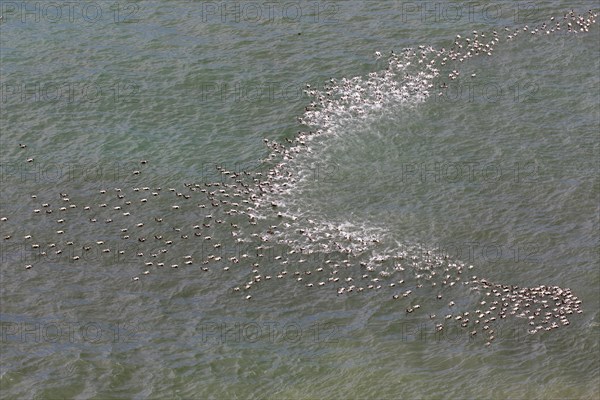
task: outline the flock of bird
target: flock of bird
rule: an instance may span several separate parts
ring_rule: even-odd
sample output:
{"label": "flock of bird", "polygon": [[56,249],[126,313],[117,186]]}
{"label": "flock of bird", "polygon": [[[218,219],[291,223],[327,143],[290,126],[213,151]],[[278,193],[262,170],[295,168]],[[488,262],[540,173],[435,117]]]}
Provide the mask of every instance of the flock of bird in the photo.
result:
{"label": "flock of bird", "polygon": [[[285,144],[264,140],[271,153],[264,160],[262,171],[234,171],[215,165],[221,179],[214,182],[185,182],[180,188],[141,184],[133,187],[100,187],[96,193],[60,192],[52,199],[42,199],[31,193],[32,231],[24,231],[18,215],[1,216],[1,224],[16,220],[11,232],[3,230],[3,242],[22,244],[35,252],[34,262],[23,265],[28,270],[44,263],[85,262],[87,254],[99,254],[112,262],[129,257],[138,261],[140,272],[129,278],[134,285],[146,276],[168,268],[198,268],[199,273],[245,271],[246,279],[231,289],[250,300],[259,288],[277,281],[293,281],[307,288],[331,287],[340,295],[365,292],[385,292],[390,301],[400,302],[406,313],[425,314],[438,332],[453,323],[473,336],[483,336],[488,346],[495,338],[497,321],[513,316],[527,322],[529,333],[549,331],[568,324],[570,315],[582,312],[581,302],[569,289],[552,286],[523,287],[494,283],[474,274],[473,267],[435,251],[414,247],[395,248],[384,232],[346,223],[340,224],[289,206],[291,199],[298,196],[307,174],[303,166],[317,149],[311,142],[357,120],[367,119],[369,114],[391,105],[413,105],[427,99],[435,88],[432,81],[441,74],[439,68],[451,63],[455,67],[447,74],[450,81],[460,77],[459,64],[474,56],[491,54],[502,40],[499,32],[473,32],[471,37],[456,36],[451,48],[438,50],[424,46],[390,54],[387,69],[361,77],[330,81],[323,92],[307,87],[307,92],[314,99],[306,108],[300,122],[317,129],[299,134]],[[560,20],[553,18],[537,27],[505,28],[505,40],[512,41],[525,34],[580,33],[588,32],[597,15],[591,11],[581,16],[571,11]],[[143,159],[131,174],[143,182],[149,162]],[[426,305],[419,294],[431,295],[439,314],[425,312]],[[458,287],[473,294],[476,304],[466,305]],[[25,163],[36,163],[35,158],[24,156]],[[22,152],[27,153],[27,146],[21,143]]]}

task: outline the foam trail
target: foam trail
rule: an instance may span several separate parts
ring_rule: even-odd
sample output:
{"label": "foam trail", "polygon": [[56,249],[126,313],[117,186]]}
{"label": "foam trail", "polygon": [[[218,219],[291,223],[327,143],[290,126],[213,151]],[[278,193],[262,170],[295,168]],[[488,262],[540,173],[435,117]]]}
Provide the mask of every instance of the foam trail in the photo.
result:
{"label": "foam trail", "polygon": [[[339,140],[347,126],[363,124],[402,108],[417,107],[433,95],[444,95],[445,87],[435,87],[434,82],[446,65],[453,64],[447,78],[452,82],[461,76],[460,64],[475,56],[491,56],[497,46],[527,34],[586,33],[595,22],[596,14],[590,11],[581,16],[571,11],[559,19],[553,18],[539,26],[484,33],[476,31],[468,37],[457,36],[451,48],[438,50],[424,46],[390,54],[386,68],[363,77],[332,79],[323,91],[306,88],[313,98],[300,120],[312,130],[300,133],[287,146],[264,139],[271,152],[264,162],[268,167],[265,172],[231,171],[217,167],[222,179],[219,183],[185,182],[182,187],[165,188],[143,184],[147,160],[134,173],[140,185],[124,188],[98,188],[98,192],[71,196],[63,189],[52,199],[33,198],[32,214],[39,232],[22,232],[22,224],[29,216],[3,216],[4,243],[16,243],[36,252],[38,263],[25,265],[26,269],[38,268],[40,264],[62,262],[77,263],[92,251],[115,262],[114,255],[136,257],[141,268],[131,279],[135,282],[164,268],[198,266],[201,272],[241,273],[244,281],[232,288],[250,300],[254,291],[273,282],[293,280],[307,288],[332,287],[340,294],[384,291],[389,301],[399,301],[408,313],[428,313],[436,330],[441,330],[450,325],[458,326],[473,335],[485,336],[487,345],[495,339],[494,327],[498,320],[514,317],[526,322],[530,333],[552,330],[569,323],[568,315],[582,312],[581,302],[569,289],[543,285],[527,288],[492,282],[475,274],[473,267],[435,250],[398,242],[384,226],[377,226],[368,221],[330,221],[300,202],[303,188],[310,180],[310,165],[326,156],[328,144]],[[437,305],[429,307],[441,311],[440,315],[425,311],[429,298]],[[234,242],[237,250],[226,254],[221,249]]]}

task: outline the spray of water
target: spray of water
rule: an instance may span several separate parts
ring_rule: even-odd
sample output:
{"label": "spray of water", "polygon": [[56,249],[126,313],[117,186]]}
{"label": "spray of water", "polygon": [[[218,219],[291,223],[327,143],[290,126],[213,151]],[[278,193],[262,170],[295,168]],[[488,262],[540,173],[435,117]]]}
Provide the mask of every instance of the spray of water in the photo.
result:
{"label": "spray of water", "polygon": [[[143,183],[145,160],[133,174],[141,177],[139,186],[123,188],[98,188],[96,193],[72,198],[62,189],[54,199],[41,200],[33,196],[33,213],[39,233],[22,232],[19,215],[3,216],[1,221],[9,231],[2,239],[8,243],[17,242],[37,251],[38,265],[65,254],[73,264],[92,251],[123,256],[133,252],[139,260],[140,272],[131,278],[133,284],[160,269],[198,266],[202,273],[219,270],[227,274],[244,269],[244,281],[232,288],[250,301],[254,292],[273,281],[294,281],[308,288],[333,287],[339,295],[381,291],[391,301],[400,301],[407,313],[427,313],[438,332],[452,323],[473,335],[485,336],[487,345],[495,339],[495,321],[510,317],[525,321],[531,334],[569,325],[569,315],[582,312],[580,300],[567,288],[542,285],[527,288],[492,282],[475,274],[474,268],[439,251],[401,243],[392,237],[384,226],[376,226],[366,221],[333,221],[298,202],[312,172],[309,166],[326,156],[328,141],[336,141],[348,127],[363,124],[402,108],[416,107],[433,96],[443,96],[447,85],[436,86],[434,82],[447,68],[449,82],[460,78],[462,63],[479,56],[491,56],[496,48],[525,35],[584,34],[595,24],[597,15],[591,11],[579,16],[572,11],[559,18],[552,18],[538,26],[487,32],[476,32],[464,37],[457,35],[450,50],[421,46],[390,53],[385,69],[362,76],[330,80],[323,91],[305,87],[312,99],[300,121],[309,128],[284,145],[264,139],[271,153],[266,158],[264,171],[230,171],[217,165],[220,182],[185,182],[181,188],[163,188]],[[443,304],[443,316],[428,312],[420,301],[426,295]],[[220,249],[233,242],[238,250],[225,255]],[[24,269],[38,268],[33,264],[25,264]],[[35,163],[35,159],[27,156],[26,163]],[[122,243],[136,243],[135,247],[127,247]],[[375,58],[384,57],[376,51]]]}

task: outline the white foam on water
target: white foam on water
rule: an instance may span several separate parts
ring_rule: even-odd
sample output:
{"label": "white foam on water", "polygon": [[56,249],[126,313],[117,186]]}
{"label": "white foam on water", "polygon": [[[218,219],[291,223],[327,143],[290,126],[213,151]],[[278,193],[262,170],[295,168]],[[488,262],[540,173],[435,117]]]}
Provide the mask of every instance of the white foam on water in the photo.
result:
{"label": "white foam on water", "polygon": [[[443,95],[447,85],[441,88],[435,87],[436,78],[440,77],[441,69],[452,69],[448,74],[449,83],[461,77],[460,65],[473,57],[482,56],[491,56],[495,47],[500,43],[515,41],[519,37],[535,34],[544,35],[563,33],[586,33],[595,22],[596,14],[589,12],[581,17],[572,11],[559,18],[553,18],[535,27],[506,28],[500,31],[476,32],[464,37],[457,35],[452,48],[435,50],[431,45],[405,49],[399,54],[391,53],[388,58],[386,68],[363,76],[330,80],[323,90],[312,89],[308,86],[306,91],[313,99],[299,120],[311,130],[299,134],[289,148],[272,143],[273,151],[268,159],[277,161],[270,174],[271,191],[257,201],[257,208],[270,213],[269,204],[277,203],[285,218],[319,221],[310,228],[311,233],[321,230],[330,233],[336,239],[344,236],[342,225],[349,224],[364,230],[366,240],[372,230],[377,230],[379,235],[387,233],[385,227],[372,225],[371,221],[331,221],[324,215],[312,212],[314,208],[319,209],[316,204],[303,203],[306,189],[313,184],[313,166],[328,161],[327,155],[332,146],[340,145],[350,134],[375,134],[363,128],[386,115],[392,115],[402,108],[413,108],[424,102],[432,95]],[[377,51],[376,58],[383,57]]]}
{"label": "white foam on water", "polygon": [[[267,214],[273,212],[271,207],[278,208],[278,217],[294,221],[278,234],[280,242],[311,252],[338,252],[366,256],[366,260],[361,263],[367,270],[389,274],[388,270],[381,267],[381,263],[391,259],[408,258],[413,260],[411,267],[419,277],[419,270],[431,275],[435,262],[423,257],[423,251],[428,254],[435,250],[404,243],[388,244],[393,240],[385,226],[375,226],[369,221],[334,220],[322,214],[321,209],[305,201],[306,189],[311,185],[312,165],[327,160],[328,151],[345,140],[353,132],[369,133],[364,127],[386,115],[392,114],[402,108],[413,108],[424,102],[432,95],[444,95],[447,84],[438,89],[434,83],[444,65],[452,64],[453,68],[448,74],[448,81],[458,80],[461,75],[460,64],[475,56],[491,56],[497,44],[516,40],[525,35],[548,35],[558,33],[586,33],[595,22],[596,14],[589,12],[581,17],[572,11],[559,18],[553,18],[537,26],[486,32],[474,32],[468,37],[457,36],[451,49],[439,49],[423,46],[405,49],[399,54],[392,53],[384,70],[372,72],[367,75],[338,80],[332,79],[322,91],[307,87],[306,91],[313,99],[299,120],[312,131],[300,133],[289,147],[271,144],[273,151],[268,159],[279,161],[271,171],[271,188],[257,203],[257,208]],[[493,300],[495,305],[502,304],[504,318],[509,303],[525,301],[528,307],[536,303],[548,308],[546,296],[562,303],[566,292],[569,305],[567,313],[580,312],[577,299],[573,300],[570,290],[557,287],[519,288],[491,283],[475,276],[466,282],[476,290],[485,291],[492,287],[495,295],[502,289],[501,301]],[[550,317],[536,324],[541,308],[533,315],[515,312],[519,317],[531,319],[531,333],[555,328],[555,322],[548,326]],[[466,266],[459,261],[448,264],[443,256],[436,259],[441,264],[446,263],[445,272],[461,272]],[[462,280],[448,274],[442,281],[444,285]],[[557,314],[546,314],[569,324],[562,318],[564,309]],[[403,247],[401,254],[396,250]],[[294,234],[300,230],[302,235]]]}
{"label": "white foam on water", "polygon": [[[220,267],[225,271],[241,263],[252,266],[252,278],[235,290],[250,294],[267,281],[293,278],[305,287],[334,286],[339,294],[384,290],[394,300],[407,299],[406,313],[422,311],[416,292],[434,293],[447,304],[445,316],[431,317],[438,331],[451,322],[471,331],[472,336],[481,331],[490,343],[494,338],[494,322],[509,316],[527,320],[531,334],[569,324],[567,315],[581,312],[581,302],[569,289],[542,285],[528,289],[494,283],[476,275],[473,268],[434,249],[425,248],[394,237],[384,223],[326,215],[318,204],[312,204],[307,189],[312,185],[313,165],[327,159],[328,153],[350,135],[368,131],[364,127],[399,110],[417,107],[433,95],[439,95],[434,82],[443,69],[451,69],[447,77],[452,82],[461,76],[460,64],[477,55],[490,56],[497,43],[514,40],[524,32],[548,35],[562,31],[556,24],[571,25],[566,31],[587,32],[596,19],[595,14],[576,15],[572,11],[559,20],[552,20],[537,27],[486,33],[476,32],[465,38],[457,36],[452,48],[436,50],[425,46],[390,54],[385,68],[367,75],[330,81],[323,91],[306,88],[313,99],[300,119],[311,131],[299,134],[288,146],[266,141],[272,152],[266,159],[273,166],[265,173],[236,172],[219,170],[226,178],[222,183],[186,183],[184,188],[164,188],[160,190],[142,185],[116,192],[104,190],[92,198],[78,199],[61,195],[57,205],[38,207],[35,218],[47,218],[43,228],[58,222],[54,246],[46,248],[42,242],[44,252],[73,248],[78,236],[68,223],[70,219],[102,225],[102,232],[127,225],[127,230],[118,232],[115,240],[135,243],[137,255],[146,271],[132,279],[134,284],[157,268],[177,268],[200,263],[204,272]],[[219,252],[228,239],[245,247],[243,254],[225,255]],[[261,261],[266,252],[277,247],[282,251],[266,265]],[[476,292],[480,301],[477,310],[465,296],[465,292]],[[35,234],[24,239],[27,246],[39,239]],[[309,255],[319,255],[317,263],[306,264]],[[98,244],[101,253],[116,252],[102,244]],[[284,269],[275,273],[261,272],[261,268]],[[72,263],[83,258],[69,253]],[[174,226],[161,223],[162,219],[178,223]],[[65,215],[66,222],[49,221]]]}

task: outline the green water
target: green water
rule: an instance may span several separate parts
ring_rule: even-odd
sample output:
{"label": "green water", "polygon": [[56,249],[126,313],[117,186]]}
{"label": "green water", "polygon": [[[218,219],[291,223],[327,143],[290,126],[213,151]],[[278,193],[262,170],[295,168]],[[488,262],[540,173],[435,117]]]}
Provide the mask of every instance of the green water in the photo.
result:
{"label": "green water", "polygon": [[[240,398],[307,399],[336,398],[545,398],[597,398],[600,389],[598,264],[599,32],[596,24],[588,34],[533,36],[499,45],[492,56],[469,60],[461,66],[466,85],[472,72],[478,76],[459,93],[391,111],[359,123],[349,123],[318,142],[314,153],[298,166],[307,176],[285,200],[307,218],[354,226],[358,232],[385,231],[399,246],[417,244],[425,249],[443,247],[454,257],[476,267],[477,274],[496,281],[523,286],[545,284],[571,288],[583,302],[583,313],[575,316],[567,328],[530,336],[524,327],[508,322],[500,327],[494,345],[487,347],[457,331],[436,336],[426,315],[409,315],[386,294],[368,293],[337,297],[335,290],[309,290],[292,282],[275,281],[248,301],[230,292],[245,274],[201,273],[197,267],[160,270],[134,284],[131,279],[145,270],[134,256],[122,258],[95,253],[78,264],[61,257],[26,270],[23,266],[32,263],[31,255],[9,241],[3,241],[0,306],[0,393],[2,398]],[[58,203],[60,191],[91,205],[100,202],[97,190],[141,186],[181,187],[183,182],[217,180],[214,163],[237,169],[259,170],[267,152],[262,138],[283,142],[301,129],[296,121],[311,100],[302,90],[307,83],[320,89],[329,78],[363,76],[386,67],[383,59],[375,60],[373,53],[418,46],[449,47],[457,34],[531,25],[572,9],[585,13],[595,2],[498,3],[496,8],[435,2],[443,14],[425,19],[407,2],[372,1],[299,2],[298,15],[288,3],[154,2],[116,3],[100,1],[57,14],[52,2],[1,2],[0,34],[1,215],[9,217],[1,232],[18,238],[35,231],[42,242],[53,240],[57,225],[47,217],[42,224],[31,212],[44,198]],[[177,214],[161,198],[148,207],[148,215],[191,224],[203,218],[196,208]],[[70,218],[72,238],[91,242],[105,237],[108,228]],[[452,18],[446,16],[458,5],[463,14]],[[140,177],[130,174],[148,159]],[[231,5],[243,10],[238,22]],[[435,301],[424,297],[423,304],[436,308]],[[309,259],[308,264],[318,266],[325,260]],[[190,252],[180,247],[177,257]]]}

